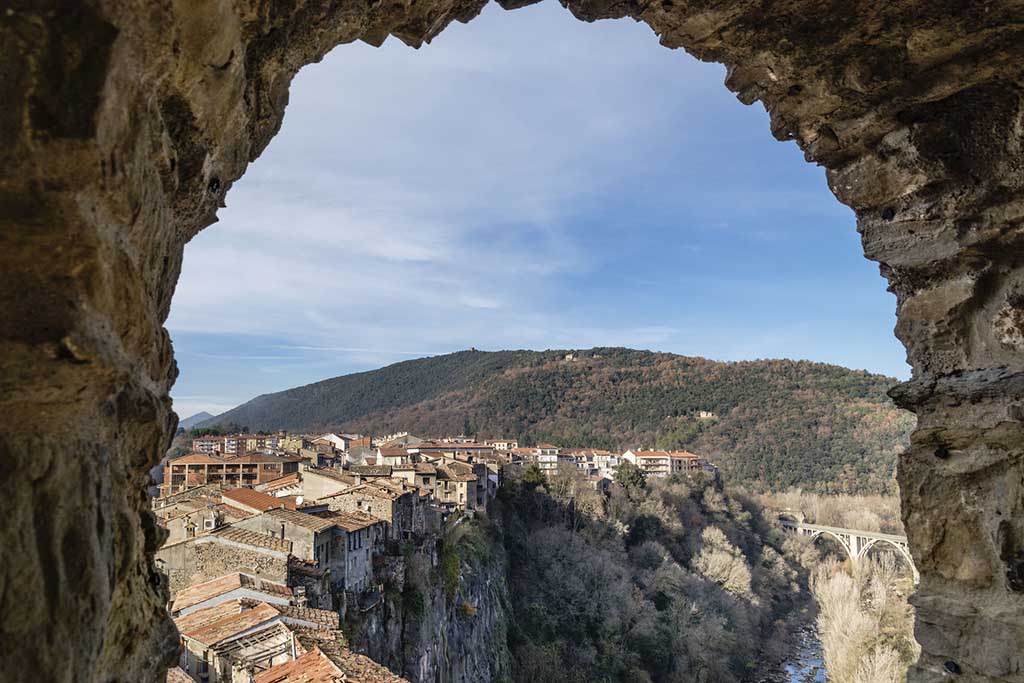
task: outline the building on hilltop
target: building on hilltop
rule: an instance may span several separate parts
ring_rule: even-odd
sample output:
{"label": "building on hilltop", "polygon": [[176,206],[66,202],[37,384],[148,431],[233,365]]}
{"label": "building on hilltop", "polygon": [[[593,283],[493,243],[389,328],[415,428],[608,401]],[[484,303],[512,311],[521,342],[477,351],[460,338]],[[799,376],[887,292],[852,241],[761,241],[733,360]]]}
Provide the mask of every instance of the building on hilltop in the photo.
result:
{"label": "building on hilltop", "polygon": [[232,457],[199,453],[192,453],[168,460],[164,469],[164,479],[161,488],[161,495],[177,493],[192,488],[212,483],[225,485],[231,487],[253,486],[299,470],[300,459],[292,456],[276,456],[256,453]]}

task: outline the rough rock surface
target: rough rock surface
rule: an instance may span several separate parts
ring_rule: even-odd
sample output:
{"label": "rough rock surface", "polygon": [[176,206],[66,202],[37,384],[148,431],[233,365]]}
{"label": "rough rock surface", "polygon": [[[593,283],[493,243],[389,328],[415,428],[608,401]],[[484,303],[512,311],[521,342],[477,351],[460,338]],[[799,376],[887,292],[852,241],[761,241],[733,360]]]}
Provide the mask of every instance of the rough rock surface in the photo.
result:
{"label": "rough rock surface", "polygon": [[506,573],[507,569],[504,548],[500,540],[492,539],[485,557],[462,558],[458,586],[449,598],[439,574],[440,557],[433,547],[419,549],[406,555],[400,563],[402,571],[389,581],[379,603],[364,613],[350,603],[346,619],[352,648],[387,666],[413,683],[500,683],[510,681],[512,665],[508,644],[508,629],[512,620]]}
{"label": "rough rock surface", "polygon": [[[174,655],[175,638],[151,560],[160,535],[145,507],[146,473],[164,450],[176,421],[167,395],[176,373],[169,337],[163,328],[186,241],[213,221],[227,191],[280,126],[293,74],[337,45],[359,39],[378,45],[390,34],[413,46],[434,38],[452,20],[469,21],[485,0],[8,0],[0,9],[0,222],[0,359],[0,470],[3,483],[0,579],[0,677],[5,681],[155,681]],[[866,255],[877,261],[898,298],[898,335],[907,347],[915,378],[894,393],[899,402],[919,415],[919,428],[900,468],[906,524],[923,581],[915,599],[923,655],[910,680],[1023,681],[1024,675],[1024,272],[1021,220],[1024,5],[1020,0],[732,0],[566,0],[580,20],[630,17],[649,24],[664,45],[728,65],[727,85],[745,102],[763,101],[776,138],[796,140],[811,161],[823,164],[836,197],[856,210]],[[509,10],[532,0],[504,0]]]}

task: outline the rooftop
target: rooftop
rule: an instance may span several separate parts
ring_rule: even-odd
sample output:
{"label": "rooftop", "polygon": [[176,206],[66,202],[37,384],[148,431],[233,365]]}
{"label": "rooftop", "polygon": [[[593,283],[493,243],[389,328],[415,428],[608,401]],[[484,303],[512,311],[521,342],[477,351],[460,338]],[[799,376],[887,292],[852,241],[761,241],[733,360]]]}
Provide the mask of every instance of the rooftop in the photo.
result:
{"label": "rooftop", "polygon": [[283,507],[289,509],[295,509],[295,505],[286,500],[272,496],[266,493],[247,488],[238,488],[227,490],[222,492],[222,500],[229,504],[233,502],[239,505],[242,505],[262,511]]}
{"label": "rooftop", "polygon": [[473,472],[472,466],[459,462],[446,462],[437,466],[437,473],[438,479],[454,481],[476,481],[477,477]]}
{"label": "rooftop", "polygon": [[212,532],[208,537],[220,538],[224,540],[286,553],[291,552],[291,544],[286,540],[275,538],[267,534],[228,525]]}
{"label": "rooftop", "polygon": [[300,477],[298,472],[295,472],[285,475],[263,483],[258,488],[264,492],[273,491],[300,483]]}
{"label": "rooftop", "polygon": [[336,683],[340,681],[347,683],[408,683],[408,681],[367,657],[353,652],[346,647],[341,638],[329,639],[330,635],[299,630],[296,635],[306,652],[296,659],[256,674],[253,683]]}
{"label": "rooftop", "polygon": [[436,474],[436,467],[430,463],[420,462],[393,466],[391,471],[394,472],[414,471],[418,473],[427,474]]}
{"label": "rooftop", "polygon": [[357,531],[381,523],[381,520],[366,513],[355,511],[350,512],[325,510],[313,513],[311,514],[320,518],[329,524],[338,526],[349,532]]}
{"label": "rooftop", "polygon": [[443,450],[447,451],[462,450],[494,450],[493,445],[474,442],[456,443],[458,442],[440,442],[426,441],[422,443],[410,446],[409,450]]}
{"label": "rooftop", "polygon": [[279,617],[279,612],[265,603],[242,600],[232,600],[215,606],[201,609],[174,620],[182,635],[210,647],[224,640]]}
{"label": "rooftop", "polygon": [[179,667],[175,666],[168,670],[166,676],[165,683],[194,683],[194,680]]}
{"label": "rooftop", "polygon": [[200,453],[191,453],[168,460],[168,464],[173,464],[177,465],[186,464],[222,464],[227,461],[222,458]]}
{"label": "rooftop", "polygon": [[280,521],[296,525],[316,533],[322,532],[334,526],[333,522],[328,521],[320,517],[294,510],[280,509],[272,509],[263,514],[269,515]]}
{"label": "rooftop", "polygon": [[372,465],[354,466],[356,465],[349,467],[350,472],[364,476],[391,476],[392,467],[388,465]]}
{"label": "rooftop", "polygon": [[251,590],[287,598],[291,598],[292,592],[286,585],[272,582],[245,574],[236,572],[205,582],[191,585],[178,592],[173,602],[172,611],[176,612],[240,588],[246,588]]}
{"label": "rooftop", "polygon": [[314,646],[311,650],[291,661],[271,667],[265,671],[255,675],[253,683],[336,683],[346,680],[344,671],[326,656],[318,647]]}
{"label": "rooftop", "polygon": [[313,475],[326,477],[345,484],[354,485],[357,483],[356,478],[332,468],[319,468],[315,469],[308,469],[304,471],[303,476],[308,476]]}
{"label": "rooftop", "polygon": [[274,608],[286,618],[297,619],[316,624],[332,629],[338,629],[340,625],[340,617],[339,613],[329,610],[319,609],[307,607],[301,607],[293,605],[274,605]]}

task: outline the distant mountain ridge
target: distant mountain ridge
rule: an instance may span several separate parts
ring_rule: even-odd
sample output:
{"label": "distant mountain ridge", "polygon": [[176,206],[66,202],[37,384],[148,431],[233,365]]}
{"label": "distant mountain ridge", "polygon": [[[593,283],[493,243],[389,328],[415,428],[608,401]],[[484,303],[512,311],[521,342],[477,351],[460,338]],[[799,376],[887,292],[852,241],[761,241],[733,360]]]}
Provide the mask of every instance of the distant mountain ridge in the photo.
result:
{"label": "distant mountain ridge", "polygon": [[179,421],[178,427],[182,429],[189,429],[201,423],[214,417],[210,412],[202,411]]}
{"label": "distant mountain ridge", "polygon": [[333,429],[380,434],[403,430],[430,436],[466,432],[482,438],[509,436],[528,444],[548,440],[564,446],[591,446],[618,449],[641,447],[686,448],[709,456],[734,483],[775,490],[798,486],[819,491],[892,492],[896,455],[908,444],[914,416],[896,408],[884,392],[897,382],[892,378],[809,361],[767,360],[728,363],[664,353],[615,348],[599,348],[581,351],[468,351],[402,362],[373,371],[347,375],[259,397],[199,425],[204,426],[233,423],[257,430],[319,431]]}

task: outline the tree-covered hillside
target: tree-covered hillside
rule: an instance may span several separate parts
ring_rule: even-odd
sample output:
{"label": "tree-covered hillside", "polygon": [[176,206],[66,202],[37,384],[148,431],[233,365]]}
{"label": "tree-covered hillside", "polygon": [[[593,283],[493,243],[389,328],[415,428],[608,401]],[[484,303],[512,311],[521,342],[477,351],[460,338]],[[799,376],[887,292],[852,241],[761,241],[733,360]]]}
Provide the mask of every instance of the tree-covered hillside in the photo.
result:
{"label": "tree-covered hillside", "polygon": [[[579,352],[545,351],[464,352],[404,362],[374,371],[340,377],[257,398],[206,423],[232,422],[256,429],[320,430],[339,429],[375,434],[406,430],[425,436],[469,432],[481,438],[511,436],[526,444],[549,441],[565,446],[686,448],[712,458],[733,483],[777,490],[797,486],[823,491],[874,492],[891,491],[896,455],[907,442],[914,417],[895,408],[885,393],[895,379],[807,361],[773,360],[726,363],[662,353],[605,348]],[[700,419],[701,410],[715,415]]]}

